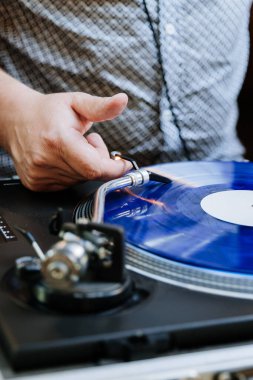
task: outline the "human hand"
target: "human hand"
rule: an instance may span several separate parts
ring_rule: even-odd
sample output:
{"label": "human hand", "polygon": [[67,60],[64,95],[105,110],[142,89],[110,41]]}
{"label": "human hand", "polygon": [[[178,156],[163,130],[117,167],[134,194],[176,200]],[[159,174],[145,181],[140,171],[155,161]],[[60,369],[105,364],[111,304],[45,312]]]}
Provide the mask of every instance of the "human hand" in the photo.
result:
{"label": "human hand", "polygon": [[119,115],[127,105],[127,95],[119,94],[109,98],[101,98],[82,93],[64,93],[45,95],[29,90],[23,101],[19,101],[19,111],[15,113],[9,126],[5,133],[5,148],[11,155],[14,161],[17,173],[23,185],[34,191],[53,191],[60,190],[83,180],[92,180],[97,179],[106,180],[119,177],[131,168],[131,164],[123,160],[112,160],[106,147],[101,137],[95,133],[83,136],[89,129],[93,122],[99,122],[112,119]]}

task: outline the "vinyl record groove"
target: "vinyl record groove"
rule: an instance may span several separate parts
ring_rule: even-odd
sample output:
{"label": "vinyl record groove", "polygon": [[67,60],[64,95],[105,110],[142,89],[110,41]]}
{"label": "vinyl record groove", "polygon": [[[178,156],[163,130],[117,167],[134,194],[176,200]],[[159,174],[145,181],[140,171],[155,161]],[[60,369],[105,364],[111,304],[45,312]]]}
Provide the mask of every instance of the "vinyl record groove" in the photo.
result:
{"label": "vinyl record groove", "polygon": [[[186,162],[154,166],[149,169],[172,179],[172,183],[167,185],[151,182],[144,186],[127,189],[109,194],[106,201],[105,222],[121,225],[125,229],[126,243],[126,259],[128,267],[132,270],[169,283],[213,293],[224,294],[246,298],[253,298],[253,226],[253,169],[253,164],[244,162]],[[203,200],[214,195],[209,202],[207,212],[203,206]],[[226,218],[240,222],[234,223],[226,220]],[[223,198],[217,202],[222,193]],[[214,214],[218,217],[212,215],[214,207]],[[223,212],[225,216],[222,221]]]}

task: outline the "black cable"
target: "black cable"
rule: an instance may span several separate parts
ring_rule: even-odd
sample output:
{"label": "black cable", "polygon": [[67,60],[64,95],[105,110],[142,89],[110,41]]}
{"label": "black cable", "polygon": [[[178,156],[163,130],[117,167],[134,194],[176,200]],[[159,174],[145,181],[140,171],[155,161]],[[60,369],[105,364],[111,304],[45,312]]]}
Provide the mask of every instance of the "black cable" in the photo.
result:
{"label": "black cable", "polygon": [[190,152],[188,148],[185,140],[182,135],[182,131],[177,117],[174,111],[173,103],[171,99],[168,82],[167,81],[164,69],[164,66],[163,59],[161,51],[160,34],[159,29],[160,31],[160,0],[157,0],[158,22],[158,37],[156,34],[152,20],[146,3],[146,0],[142,0],[143,4],[144,10],[146,14],[149,25],[152,32],[156,47],[157,52],[157,56],[158,62],[161,68],[161,72],[162,80],[164,85],[165,91],[169,106],[169,109],[171,113],[174,125],[175,125],[178,131],[179,137],[180,140],[184,151],[185,156],[187,160],[191,160]]}

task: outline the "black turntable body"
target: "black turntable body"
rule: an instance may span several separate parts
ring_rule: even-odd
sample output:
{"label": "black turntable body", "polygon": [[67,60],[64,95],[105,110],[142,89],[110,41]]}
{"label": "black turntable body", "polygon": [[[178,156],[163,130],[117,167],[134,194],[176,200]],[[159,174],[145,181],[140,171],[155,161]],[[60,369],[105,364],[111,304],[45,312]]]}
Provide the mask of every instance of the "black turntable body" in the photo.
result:
{"label": "black turntable body", "polygon": [[108,308],[71,311],[71,309],[63,310],[30,301],[27,287],[20,289],[20,284],[16,282],[14,263],[21,257],[36,256],[33,248],[16,227],[20,227],[32,233],[43,252],[47,250],[60,239],[49,233],[49,220],[59,207],[63,208],[69,218],[73,218],[73,213],[77,205],[89,197],[98,184],[83,184],[59,193],[33,193],[26,189],[18,182],[6,182],[0,184],[0,276],[1,280],[0,313],[0,335],[3,352],[10,366],[18,372],[41,368],[49,368],[77,363],[91,366],[104,360],[123,362],[173,355],[241,344],[250,344],[253,339],[253,300],[208,293],[163,282],[154,277],[150,278],[136,271],[126,270],[133,285],[132,294],[121,302]]}

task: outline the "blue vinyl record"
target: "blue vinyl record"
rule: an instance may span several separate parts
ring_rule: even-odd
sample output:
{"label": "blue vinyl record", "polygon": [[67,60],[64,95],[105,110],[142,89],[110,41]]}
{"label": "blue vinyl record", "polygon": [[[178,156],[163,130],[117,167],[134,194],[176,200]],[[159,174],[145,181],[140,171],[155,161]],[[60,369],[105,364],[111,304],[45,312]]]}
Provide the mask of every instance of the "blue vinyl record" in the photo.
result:
{"label": "blue vinyl record", "polygon": [[[253,192],[253,164],[242,162],[185,162],[156,165],[148,169],[173,179],[171,184],[165,184],[150,182],[144,186],[113,192],[106,197],[105,222],[121,225],[125,229],[126,244],[133,249],[141,250],[142,255],[149,255],[180,263],[187,266],[239,274],[253,275],[253,227],[224,221],[212,216],[203,210],[200,202],[209,195],[232,190],[249,190]],[[252,197],[252,218],[253,222],[253,195]],[[251,219],[251,208],[248,215]],[[237,205],[231,203],[231,208]]]}

